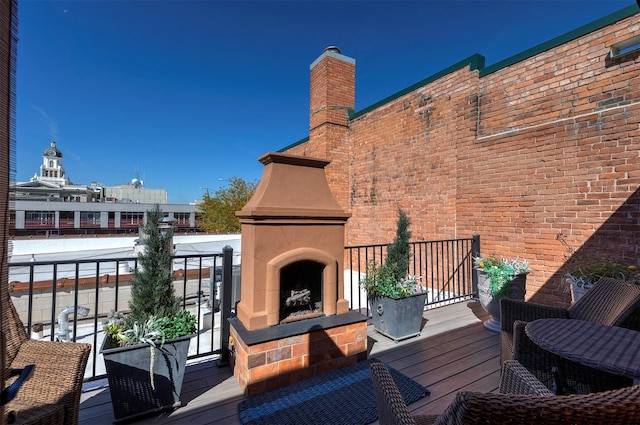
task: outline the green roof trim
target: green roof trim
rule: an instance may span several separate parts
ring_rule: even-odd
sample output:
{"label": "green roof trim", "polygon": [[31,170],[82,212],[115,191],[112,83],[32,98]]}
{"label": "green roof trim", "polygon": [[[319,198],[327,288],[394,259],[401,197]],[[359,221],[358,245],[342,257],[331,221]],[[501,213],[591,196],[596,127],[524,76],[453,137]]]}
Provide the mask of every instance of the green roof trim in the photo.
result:
{"label": "green roof trim", "polygon": [[375,109],[393,100],[398,98],[423,86],[439,79],[446,75],[468,66],[470,71],[480,70],[484,67],[485,61],[485,57],[479,54],[475,54],[434,74],[412,85],[389,96],[357,112],[351,113],[349,115],[349,119],[354,119]]}
{"label": "green roof trim", "polygon": [[[475,54],[432,75],[373,104],[357,112],[349,109],[349,119],[354,119],[421,87],[441,78],[446,75],[468,66],[470,71],[479,70],[479,76],[482,77],[527,59],[538,54],[556,47],[604,27],[631,16],[640,12],[640,6],[637,2],[633,4],[573,30],[489,66],[485,67],[485,57],[479,54]],[[278,151],[283,152],[308,141],[310,137],[306,137]]]}
{"label": "green roof trim", "polygon": [[610,14],[550,40],[540,44],[480,70],[480,77],[484,76],[509,66],[556,47],[604,27],[633,15],[640,11],[638,4],[634,4],[617,11]]}
{"label": "green roof trim", "polygon": [[280,153],[282,153],[287,150],[291,149],[297,146],[307,142],[309,139],[308,135],[307,137],[306,137],[283,148],[275,152]]}

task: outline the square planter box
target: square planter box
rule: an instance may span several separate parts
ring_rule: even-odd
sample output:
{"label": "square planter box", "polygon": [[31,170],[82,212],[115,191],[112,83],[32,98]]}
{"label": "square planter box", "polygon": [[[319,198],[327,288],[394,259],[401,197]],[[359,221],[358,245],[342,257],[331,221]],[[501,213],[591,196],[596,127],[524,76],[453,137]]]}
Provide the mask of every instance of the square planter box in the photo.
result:
{"label": "square planter box", "polygon": [[142,344],[133,346],[111,348],[107,346],[110,339],[105,337],[101,351],[104,358],[114,414],[117,422],[125,421],[181,406],[180,396],[191,335],[165,341],[163,348],[155,348],[153,371],[155,389],[151,384],[150,373],[151,359],[150,346]]}
{"label": "square planter box", "polygon": [[425,304],[427,296],[427,292],[422,292],[410,296],[398,299],[380,296],[370,296],[369,301],[372,317],[373,324],[376,331],[396,341],[405,339],[420,335]]}

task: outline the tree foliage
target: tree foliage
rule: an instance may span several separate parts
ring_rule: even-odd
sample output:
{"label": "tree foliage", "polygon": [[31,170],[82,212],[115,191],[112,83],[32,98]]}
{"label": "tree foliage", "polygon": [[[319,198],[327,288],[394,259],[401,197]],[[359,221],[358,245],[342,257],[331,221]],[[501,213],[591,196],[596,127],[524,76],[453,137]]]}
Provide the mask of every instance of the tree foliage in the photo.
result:
{"label": "tree foliage", "polygon": [[399,209],[397,222],[396,235],[393,242],[388,249],[385,267],[389,269],[397,282],[406,276],[408,269],[411,255],[409,241],[412,234],[408,229],[411,222],[403,210]]}
{"label": "tree foliage", "polygon": [[369,296],[381,296],[393,298],[402,298],[416,293],[422,290],[418,278],[407,275],[409,266],[411,254],[409,242],[412,233],[409,230],[410,220],[404,211],[399,208],[398,213],[396,235],[392,244],[388,246],[387,255],[384,264],[379,265],[373,260],[368,263],[366,276],[359,283]]}
{"label": "tree foliage", "polygon": [[161,234],[158,227],[164,215],[157,204],[153,210],[147,212],[147,222],[142,229],[140,237],[144,240],[145,249],[138,255],[139,270],[136,270],[131,281],[131,299],[129,303],[130,313],[127,317],[127,321],[142,323],[146,322],[151,316],[162,317],[173,317],[180,311],[180,299],[174,295],[173,276],[170,252],[170,246],[172,233],[170,229],[165,234]]}
{"label": "tree foliage", "polygon": [[228,180],[229,185],[217,190],[213,196],[209,196],[208,191],[203,198],[203,203],[199,205],[197,213],[198,223],[198,227],[203,231],[213,233],[239,233],[241,228],[240,222],[235,213],[243,208],[254,193],[257,186],[257,182],[248,182],[241,178],[237,177],[233,177]]}

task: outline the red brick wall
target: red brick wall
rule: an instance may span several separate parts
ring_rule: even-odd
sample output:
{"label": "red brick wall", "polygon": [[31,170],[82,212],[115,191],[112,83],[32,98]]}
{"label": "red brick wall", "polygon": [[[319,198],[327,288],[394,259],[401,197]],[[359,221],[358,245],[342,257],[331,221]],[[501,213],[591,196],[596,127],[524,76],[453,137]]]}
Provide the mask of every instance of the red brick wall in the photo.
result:
{"label": "red brick wall", "polygon": [[640,33],[640,14],[636,14],[489,73],[464,67],[446,74],[350,120],[348,131],[331,131],[335,124],[320,125],[321,131],[312,130],[309,141],[291,149],[288,153],[307,154],[337,161],[331,175],[338,199],[352,215],[347,225],[347,245],[389,243],[394,233],[397,207],[405,210],[412,221],[413,240],[429,240],[481,235],[482,253],[528,258],[534,271],[529,277],[527,298],[546,303],[567,303],[568,296],[560,286],[564,263],[564,247],[554,238],[562,230],[572,246],[590,254],[597,252],[621,256],[639,265],[640,207],[640,56],[636,51],[616,59],[609,59],[609,46]]}
{"label": "red brick wall", "polygon": [[476,122],[469,119],[469,109],[475,109],[475,95],[477,88],[477,72],[470,73],[466,70],[459,70],[352,121],[350,140],[352,147],[349,175],[351,186],[349,202],[350,211],[353,215],[347,226],[347,239],[349,244],[389,243],[394,236],[397,209],[401,208],[407,212],[412,222],[413,240],[431,240],[451,237],[456,234],[456,181],[458,170],[456,164],[456,149],[462,137],[473,137],[469,127]]}
{"label": "red brick wall", "polygon": [[291,384],[331,371],[354,364],[366,357],[367,347],[367,326],[366,321],[322,330],[314,330],[304,334],[287,337],[282,339],[249,345],[244,342],[235,328],[231,326],[233,366],[234,374],[245,394],[249,397]]}
{"label": "red brick wall", "polygon": [[479,123],[477,134],[458,146],[457,217],[459,235],[480,233],[484,252],[508,253],[530,259],[534,272],[529,278],[528,294],[543,302],[552,303],[567,298],[558,288],[563,272],[563,248],[555,238],[559,230],[568,235],[573,247],[592,253],[599,251],[625,257],[638,265],[639,207],[637,191],[640,180],[639,151],[640,103],[640,62],[636,53],[617,60],[608,60],[609,46],[637,34],[640,27],[640,14],[627,19],[480,78]]}

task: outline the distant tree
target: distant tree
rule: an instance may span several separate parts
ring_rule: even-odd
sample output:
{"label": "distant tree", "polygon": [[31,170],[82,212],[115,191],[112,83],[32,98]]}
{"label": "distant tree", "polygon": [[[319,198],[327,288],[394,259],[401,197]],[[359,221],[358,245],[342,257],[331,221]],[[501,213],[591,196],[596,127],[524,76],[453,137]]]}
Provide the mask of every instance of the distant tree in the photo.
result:
{"label": "distant tree", "polygon": [[254,193],[257,186],[257,182],[248,182],[241,178],[237,177],[231,177],[228,181],[229,185],[216,191],[214,195],[210,197],[208,190],[203,197],[203,203],[198,206],[197,216],[198,220],[198,227],[203,231],[213,233],[239,233],[241,228],[239,219],[235,216],[235,212],[241,210],[246,204]]}

